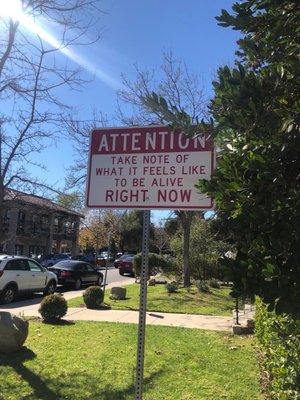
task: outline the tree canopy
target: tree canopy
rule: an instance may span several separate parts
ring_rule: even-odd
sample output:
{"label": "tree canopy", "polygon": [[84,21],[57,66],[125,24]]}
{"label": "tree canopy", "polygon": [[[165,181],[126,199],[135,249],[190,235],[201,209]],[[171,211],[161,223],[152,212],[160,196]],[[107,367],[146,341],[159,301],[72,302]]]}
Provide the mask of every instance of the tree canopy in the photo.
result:
{"label": "tree canopy", "polygon": [[[217,18],[219,25],[241,31],[243,35],[238,42],[239,47],[235,68],[224,66],[218,70],[217,79],[213,82],[215,95],[210,105],[211,119],[206,128],[211,131],[218,149],[218,165],[210,181],[199,182],[199,190],[215,198],[217,214],[216,224],[220,237],[235,247],[234,257],[227,257],[226,264],[231,269],[235,295],[253,297],[259,294],[268,305],[278,313],[285,312],[294,315],[300,315],[299,227],[300,203],[298,186],[299,180],[299,108],[300,104],[299,87],[299,46],[300,18],[297,1],[252,0],[235,3],[232,8],[232,13],[222,10],[221,16]],[[161,112],[169,123],[191,135],[206,124],[202,121],[193,122],[188,110],[175,108],[159,94],[153,93],[143,97],[144,103]]]}
{"label": "tree canopy", "polygon": [[217,18],[221,26],[228,27],[241,31],[244,35],[239,41],[238,59],[235,68],[223,67],[219,69],[217,79],[214,83],[215,95],[210,108],[216,124],[214,136],[221,150],[218,160],[218,167],[210,182],[202,182],[199,186],[207,193],[215,198],[218,214],[218,224],[221,235],[234,244],[236,249],[236,258],[227,260],[235,269],[235,293],[251,296],[258,294],[276,311],[300,314],[299,303],[300,294],[299,249],[299,222],[300,208],[298,184],[299,180],[299,99],[299,48],[300,16],[297,12],[297,2],[290,1],[252,0],[234,4],[232,13],[222,10],[221,16]]}

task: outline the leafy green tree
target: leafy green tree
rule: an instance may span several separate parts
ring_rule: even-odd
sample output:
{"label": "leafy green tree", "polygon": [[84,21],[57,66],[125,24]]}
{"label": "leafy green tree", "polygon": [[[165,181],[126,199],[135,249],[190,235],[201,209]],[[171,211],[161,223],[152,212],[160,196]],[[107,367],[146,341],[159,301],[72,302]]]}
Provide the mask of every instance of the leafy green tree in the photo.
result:
{"label": "leafy green tree", "polygon": [[[124,213],[120,223],[120,248],[124,251],[141,251],[142,245],[143,221],[143,211],[135,210],[129,211]],[[150,231],[150,239],[153,239],[154,233],[153,227],[151,224]]]}
{"label": "leafy green tree", "polygon": [[[229,249],[229,245],[217,239],[213,229],[212,228],[212,222],[197,218],[193,221],[191,225],[189,258],[191,270],[191,278],[205,280],[213,277],[219,279],[223,278],[223,269],[220,268],[220,257]],[[171,241],[171,250],[173,250],[176,256],[177,264],[181,265],[183,264],[182,249],[184,243],[182,230],[179,230],[176,235],[174,235]]]}
{"label": "leafy green tree", "polygon": [[164,227],[165,232],[170,236],[172,236],[176,234],[180,228],[180,222],[177,217],[173,217],[175,218],[170,218],[166,220]]}
{"label": "leafy green tree", "polygon": [[[233,4],[232,15],[224,10],[218,20],[220,25],[242,31],[244,35],[239,41],[238,59],[235,68],[223,67],[218,70],[218,79],[214,82],[215,96],[210,107],[214,121],[214,138],[219,147],[218,166],[211,180],[199,184],[200,189],[215,198],[218,217],[220,236],[235,246],[235,257],[225,260],[232,266],[235,294],[253,297],[258,294],[278,313],[284,312],[300,316],[299,226],[300,204],[298,185],[299,181],[299,150],[300,146],[299,125],[299,71],[299,37],[300,15],[297,1],[250,0]],[[202,125],[192,127],[191,118],[184,110],[174,109],[156,94],[145,96],[144,101],[162,112],[165,118],[175,126],[187,127],[186,133],[191,134]]]}
{"label": "leafy green tree", "polygon": [[118,250],[116,244],[114,237],[110,237],[109,240],[109,254],[112,259],[115,260],[117,255]]}
{"label": "leafy green tree", "polygon": [[238,42],[239,46],[237,68],[221,67],[218,74],[218,80],[214,82],[215,97],[211,105],[211,109],[216,122],[216,138],[223,150],[220,155],[217,170],[210,182],[206,182],[200,185],[207,193],[215,197],[222,234],[234,243],[236,248],[236,259],[230,262],[239,267],[237,290],[248,296],[261,295],[268,304],[278,312],[300,314],[299,303],[300,294],[299,247],[299,222],[300,208],[298,184],[299,176],[299,151],[300,147],[299,134],[299,87],[296,82],[299,77],[299,37],[300,15],[297,11],[297,2],[290,1],[252,0],[234,4],[232,15],[223,10],[221,16],[217,18],[220,25],[243,31],[244,37]]}
{"label": "leafy green tree", "polygon": [[83,198],[82,194],[78,191],[75,191],[69,194],[59,194],[57,201],[57,203],[66,208],[72,210],[80,212],[83,208]]}

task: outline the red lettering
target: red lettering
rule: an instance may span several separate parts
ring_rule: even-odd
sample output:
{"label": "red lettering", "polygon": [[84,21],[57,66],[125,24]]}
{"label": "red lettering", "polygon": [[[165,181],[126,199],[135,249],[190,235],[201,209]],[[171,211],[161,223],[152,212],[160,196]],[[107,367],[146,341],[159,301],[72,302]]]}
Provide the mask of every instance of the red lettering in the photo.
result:
{"label": "red lettering", "polygon": [[113,201],[113,193],[115,193],[111,190],[107,190],[106,193],[105,202],[106,200],[106,202],[110,200],[111,201]]}
{"label": "red lettering", "polygon": [[158,194],[157,198],[158,202],[168,202],[168,201],[173,203],[177,201],[179,196],[180,201],[183,202],[189,202],[191,197],[191,190],[183,190],[177,191],[173,189],[169,191],[167,190],[158,190]]}

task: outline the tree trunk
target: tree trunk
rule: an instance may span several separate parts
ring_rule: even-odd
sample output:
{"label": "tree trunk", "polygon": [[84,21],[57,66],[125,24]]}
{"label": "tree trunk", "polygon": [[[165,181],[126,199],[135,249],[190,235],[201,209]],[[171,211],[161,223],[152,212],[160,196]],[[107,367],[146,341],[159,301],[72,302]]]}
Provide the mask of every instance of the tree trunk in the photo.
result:
{"label": "tree trunk", "polygon": [[3,229],[3,223],[5,211],[4,196],[4,186],[0,184],[0,248],[4,243],[5,239],[5,235]]}
{"label": "tree trunk", "polygon": [[182,226],[183,230],[183,281],[184,287],[187,287],[191,285],[190,279],[191,277],[190,266],[189,262],[190,240],[190,235],[191,225],[192,219],[194,214],[193,211],[181,211],[178,215],[181,221]]}

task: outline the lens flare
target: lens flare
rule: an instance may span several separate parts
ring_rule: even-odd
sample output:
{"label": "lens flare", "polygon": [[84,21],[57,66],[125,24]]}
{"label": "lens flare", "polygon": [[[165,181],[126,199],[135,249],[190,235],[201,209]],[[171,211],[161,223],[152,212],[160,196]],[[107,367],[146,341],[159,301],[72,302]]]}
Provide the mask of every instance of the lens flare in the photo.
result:
{"label": "lens flare", "polygon": [[22,17],[23,14],[22,9],[22,5],[20,0],[1,0],[0,3],[0,17],[7,17],[11,18],[15,21],[19,21]]}
{"label": "lens flare", "polygon": [[59,42],[56,38],[43,27],[39,25],[37,20],[30,17],[28,10],[23,10],[21,0],[0,0],[0,18],[10,18],[25,28],[30,32],[39,36],[41,40],[47,43],[54,48],[57,49],[68,58],[99,78],[103,82],[114,89],[120,88],[121,84],[102,69],[78,54],[72,49],[65,47],[63,43]]}

